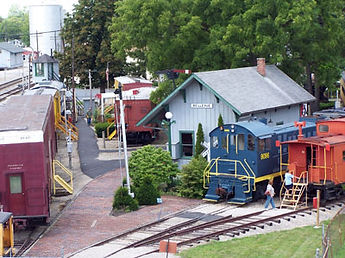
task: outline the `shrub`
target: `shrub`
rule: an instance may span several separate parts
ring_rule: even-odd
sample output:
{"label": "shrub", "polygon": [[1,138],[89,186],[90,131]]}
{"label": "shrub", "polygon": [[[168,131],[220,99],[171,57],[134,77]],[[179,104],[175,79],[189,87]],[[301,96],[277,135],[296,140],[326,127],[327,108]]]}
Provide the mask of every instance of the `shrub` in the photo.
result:
{"label": "shrub", "polygon": [[[97,137],[100,138],[102,137],[102,131],[106,131],[104,132],[106,133],[107,127],[111,124],[107,122],[103,122],[105,123],[96,123],[95,125],[95,129]],[[115,128],[115,126],[111,126],[109,130],[109,134],[113,132]],[[104,135],[106,136],[106,134]]]}
{"label": "shrub", "polygon": [[178,188],[180,195],[185,197],[192,198],[202,198],[206,192],[203,188],[203,172],[206,167],[208,163],[202,156],[198,155],[198,156],[192,158],[192,160],[188,164],[184,166],[179,174],[181,182]]}
{"label": "shrub", "polygon": [[218,127],[225,125],[224,124],[223,119],[221,114],[219,114],[218,121]]}
{"label": "shrub", "polygon": [[201,143],[204,142],[204,135],[202,125],[200,122],[198,125],[198,128],[196,137],[195,154],[194,156],[197,156],[201,154],[204,149],[204,148]]}
{"label": "shrub", "polygon": [[321,102],[320,105],[320,110],[327,109],[331,109],[335,107],[335,102],[333,101],[329,101],[331,102]]}
{"label": "shrub", "polygon": [[125,187],[120,187],[115,193],[113,203],[113,209],[119,210],[132,211],[138,210],[139,206],[138,207],[138,202],[131,197],[128,193],[128,189]]}
{"label": "shrub", "polygon": [[161,184],[165,183],[168,187],[173,183],[173,178],[177,175],[178,169],[177,164],[172,161],[170,154],[166,151],[160,148],[155,147],[150,145],[146,145],[146,146],[131,153],[131,156],[129,160],[129,169],[130,177],[135,187],[140,187],[143,183],[143,179],[147,177],[151,178],[153,184],[156,188]]}
{"label": "shrub", "polygon": [[136,192],[136,197],[140,205],[152,205],[157,204],[157,198],[161,197],[160,196],[159,192],[155,186],[154,186],[150,177],[145,177],[143,180],[143,184],[141,184],[138,188]]}

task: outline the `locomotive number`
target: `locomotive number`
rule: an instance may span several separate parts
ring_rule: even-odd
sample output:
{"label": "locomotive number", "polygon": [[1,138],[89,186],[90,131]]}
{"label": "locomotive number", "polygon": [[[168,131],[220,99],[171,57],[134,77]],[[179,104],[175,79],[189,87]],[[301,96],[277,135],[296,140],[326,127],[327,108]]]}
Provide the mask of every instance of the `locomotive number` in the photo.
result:
{"label": "locomotive number", "polygon": [[260,156],[261,160],[268,159],[269,159],[269,152],[265,152],[267,153],[262,153]]}

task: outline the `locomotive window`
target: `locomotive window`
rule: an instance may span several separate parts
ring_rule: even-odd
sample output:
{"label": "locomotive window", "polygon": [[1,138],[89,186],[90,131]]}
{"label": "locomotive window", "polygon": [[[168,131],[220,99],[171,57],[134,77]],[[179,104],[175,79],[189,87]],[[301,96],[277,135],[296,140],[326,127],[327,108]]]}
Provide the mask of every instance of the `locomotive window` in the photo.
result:
{"label": "locomotive window", "polygon": [[214,148],[218,148],[218,137],[217,136],[213,136],[212,139],[212,145]]}
{"label": "locomotive window", "polygon": [[235,145],[235,135],[230,135],[230,145]]}
{"label": "locomotive window", "polygon": [[222,136],[221,140],[222,148],[226,150],[227,150],[227,137],[226,136]]}
{"label": "locomotive window", "polygon": [[239,150],[244,150],[244,142],[245,144],[244,139],[244,134],[238,134],[238,146]]}
{"label": "locomotive window", "polygon": [[323,124],[319,125],[319,131],[322,132],[328,132],[329,130],[329,129],[328,125],[321,125]]}
{"label": "locomotive window", "polygon": [[259,151],[264,151],[265,145],[264,139],[259,139],[258,144]]}
{"label": "locomotive window", "polygon": [[191,133],[181,133],[182,152],[182,155],[185,156],[193,156],[193,134]]}
{"label": "locomotive window", "polygon": [[265,141],[265,150],[271,150],[271,138],[266,138]]}
{"label": "locomotive window", "polygon": [[255,149],[254,136],[250,134],[248,134],[248,139],[247,143],[248,147],[247,146],[248,150],[252,150],[253,151]]}
{"label": "locomotive window", "polygon": [[21,176],[10,176],[10,193],[13,194],[22,193],[22,187]]}

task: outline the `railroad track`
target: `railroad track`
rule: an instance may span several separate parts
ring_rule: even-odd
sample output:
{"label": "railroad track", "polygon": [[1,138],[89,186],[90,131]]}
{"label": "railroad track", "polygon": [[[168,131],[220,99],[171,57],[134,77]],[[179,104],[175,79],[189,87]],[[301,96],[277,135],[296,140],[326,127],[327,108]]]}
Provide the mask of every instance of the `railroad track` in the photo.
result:
{"label": "railroad track", "polygon": [[[5,100],[9,97],[13,95],[15,95],[22,92],[23,90],[23,88],[18,87],[18,83],[19,85],[22,81],[22,78],[19,78],[0,84],[0,102],[4,101]],[[31,87],[33,85],[32,83]]]}
{"label": "railroad track", "polygon": [[[287,223],[301,216],[306,217],[313,215],[316,211],[310,208],[306,208],[295,211],[284,209],[278,209],[274,211],[266,211],[258,208],[254,212],[248,213],[248,209],[237,207],[227,207],[206,213],[195,212],[195,210],[179,213],[172,217],[166,218],[108,239],[100,242],[76,253],[70,255],[69,257],[82,257],[86,255],[94,255],[97,248],[102,248],[103,257],[140,257],[159,252],[159,245],[162,240],[172,243],[176,243],[178,249],[181,250],[191,246],[210,241],[210,240],[229,239],[247,234],[248,235],[272,226],[279,224],[283,221]],[[326,212],[333,207],[341,207],[345,203],[338,203],[322,207],[321,210]],[[135,254],[135,256],[127,255],[130,253]]]}

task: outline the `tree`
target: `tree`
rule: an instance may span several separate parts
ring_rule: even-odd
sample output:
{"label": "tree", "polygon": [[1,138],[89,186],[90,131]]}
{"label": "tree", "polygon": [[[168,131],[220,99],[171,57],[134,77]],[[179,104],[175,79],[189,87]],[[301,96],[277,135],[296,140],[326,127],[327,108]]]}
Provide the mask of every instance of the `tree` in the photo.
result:
{"label": "tree", "polygon": [[157,187],[162,184],[166,184],[168,186],[172,184],[173,180],[176,175],[178,171],[177,164],[173,162],[171,158],[170,153],[160,148],[155,147],[150,145],[146,145],[146,146],[131,153],[131,156],[129,160],[129,170],[130,176],[135,187],[140,187],[144,182],[144,178],[148,177],[151,179],[154,186]]}
{"label": "tree", "polygon": [[139,186],[136,192],[136,198],[138,201],[140,205],[152,205],[157,204],[157,198],[161,197],[160,196],[159,191],[156,189],[158,188],[153,185],[151,178],[147,177],[144,177],[143,179],[143,183]]}
{"label": "tree", "polygon": [[21,40],[27,47],[30,43],[29,32],[29,15],[27,10],[25,9],[21,9],[16,5],[12,5],[9,11],[8,18],[4,19],[1,19],[0,24],[0,29],[1,41],[5,41],[17,39]]}
{"label": "tree", "polygon": [[178,191],[182,196],[190,198],[202,198],[206,192],[203,188],[203,173],[208,163],[202,156],[198,155],[198,156],[192,158],[192,160],[186,166],[185,164],[179,174],[181,182],[178,188]]}
{"label": "tree", "polygon": [[109,78],[116,76],[124,75],[123,67],[124,63],[124,59],[115,59],[111,52],[111,45],[110,35],[108,28],[114,15],[114,6],[115,0],[93,0],[95,1],[80,0],[76,6],[73,13],[68,15],[65,21],[61,34],[65,45],[63,54],[57,54],[56,57],[60,60],[61,74],[70,84],[71,80],[72,47],[74,47],[75,74],[81,78],[81,84],[88,85],[89,81],[88,76],[88,70],[92,69],[92,82],[95,87],[101,87],[101,92],[105,92],[106,80],[106,68],[108,63],[110,73]]}
{"label": "tree", "polygon": [[223,119],[221,114],[219,114],[218,121],[218,127],[225,125],[224,124]]}
{"label": "tree", "polygon": [[198,128],[196,138],[195,152],[194,156],[197,156],[201,154],[204,149],[203,145],[202,147],[202,142],[204,142],[204,135],[202,125],[200,122],[198,125]]}

